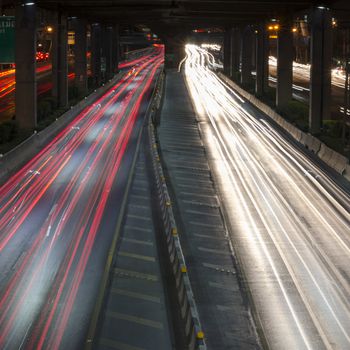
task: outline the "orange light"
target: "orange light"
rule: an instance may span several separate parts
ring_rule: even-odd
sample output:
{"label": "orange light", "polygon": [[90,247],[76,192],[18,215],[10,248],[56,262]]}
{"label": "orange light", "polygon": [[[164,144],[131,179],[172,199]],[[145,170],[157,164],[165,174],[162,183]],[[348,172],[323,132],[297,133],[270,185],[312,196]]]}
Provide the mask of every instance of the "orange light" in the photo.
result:
{"label": "orange light", "polygon": [[292,32],[295,33],[297,32],[297,28],[293,27],[295,28],[292,28]]}
{"label": "orange light", "polygon": [[269,38],[272,39],[276,39],[279,37],[276,35],[270,35]]}
{"label": "orange light", "polygon": [[274,30],[279,30],[280,26],[278,25],[274,25],[273,29],[274,27]]}
{"label": "orange light", "polygon": [[271,24],[269,27],[268,25],[268,30],[273,30],[274,28]]}
{"label": "orange light", "polygon": [[52,33],[53,31],[53,27],[49,26],[47,28],[46,26],[46,30],[48,33]]}

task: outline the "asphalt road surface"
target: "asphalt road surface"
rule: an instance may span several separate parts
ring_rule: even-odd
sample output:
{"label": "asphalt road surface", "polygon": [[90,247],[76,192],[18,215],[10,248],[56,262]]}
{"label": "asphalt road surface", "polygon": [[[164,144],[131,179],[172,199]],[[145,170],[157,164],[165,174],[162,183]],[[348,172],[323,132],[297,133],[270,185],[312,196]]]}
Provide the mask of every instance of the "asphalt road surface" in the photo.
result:
{"label": "asphalt road surface", "polygon": [[224,206],[233,245],[239,261],[254,304],[255,317],[265,336],[269,348],[278,350],[285,349],[342,349],[350,349],[350,199],[349,192],[337,185],[322,167],[302,149],[294,143],[281,131],[277,129],[258,111],[249,105],[219,79],[208,67],[214,60],[210,54],[196,46],[187,46],[187,60],[185,64],[185,72],[189,89],[193,99],[215,177]]}
{"label": "asphalt road surface", "polygon": [[158,48],[154,53],[126,71],[123,77],[97,101],[86,109],[46,147],[21,170],[0,188],[0,349],[82,349],[107,255],[121,210],[121,204],[136,146],[153,85],[163,61],[163,50]]}

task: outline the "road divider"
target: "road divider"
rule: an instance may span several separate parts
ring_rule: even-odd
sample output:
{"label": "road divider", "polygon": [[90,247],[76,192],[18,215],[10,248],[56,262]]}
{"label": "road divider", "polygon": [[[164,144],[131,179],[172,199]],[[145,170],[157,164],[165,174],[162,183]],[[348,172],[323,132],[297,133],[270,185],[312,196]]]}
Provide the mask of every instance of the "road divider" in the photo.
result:
{"label": "road divider", "polygon": [[220,72],[218,75],[227,85],[237,92],[254,106],[263,112],[297,141],[315,154],[325,163],[345,178],[350,181],[350,174],[349,159],[328,147],[318,139],[310,134],[303,132],[296,127],[281,116],[274,110],[256,97],[242,88],[237,84]]}
{"label": "road divider", "polygon": [[162,100],[161,92],[164,83],[161,78],[158,90],[160,93],[155,98],[155,108],[151,110],[153,114],[151,117],[148,129],[150,144],[150,149],[152,157],[152,162],[162,217],[164,228],[165,239],[167,244],[169,260],[174,277],[176,285],[178,301],[180,306],[180,312],[184,327],[188,349],[192,350],[196,349],[201,350],[205,350],[206,348],[204,333],[202,329],[196,304],[188,274],[188,269],[183,254],[173,211],[171,199],[167,187],[156,140],[154,124],[155,116]]}

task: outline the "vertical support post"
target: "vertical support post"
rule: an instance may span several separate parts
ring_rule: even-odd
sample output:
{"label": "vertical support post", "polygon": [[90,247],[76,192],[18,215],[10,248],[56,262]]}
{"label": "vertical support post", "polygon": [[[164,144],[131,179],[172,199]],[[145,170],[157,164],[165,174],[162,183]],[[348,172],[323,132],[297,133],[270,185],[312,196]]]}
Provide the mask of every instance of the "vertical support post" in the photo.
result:
{"label": "vertical support post", "polygon": [[252,29],[250,25],[247,25],[241,32],[242,39],[241,42],[241,82],[243,85],[247,85],[251,84],[252,80],[252,57],[253,43],[253,34]]}
{"label": "vertical support post", "polygon": [[293,70],[293,35],[291,27],[293,21],[285,20],[280,22],[280,29],[278,37],[277,46],[277,75],[276,98],[276,105],[279,109],[285,107],[292,98]]}
{"label": "vertical support post", "polygon": [[95,88],[96,87],[101,85],[102,78],[101,69],[101,28],[100,24],[96,23],[93,23],[91,29],[91,61],[92,75]]}
{"label": "vertical support post", "polygon": [[231,51],[232,49],[231,55],[232,77],[237,80],[237,76],[240,70],[240,65],[241,45],[241,40],[240,31],[238,27],[232,29],[231,44]]}
{"label": "vertical support post", "polygon": [[224,48],[223,56],[224,54],[224,60],[223,64],[224,68],[224,74],[230,77],[232,74],[231,55],[231,30],[227,28],[224,34],[224,45],[223,50]]}
{"label": "vertical support post", "polygon": [[36,127],[37,121],[37,92],[36,69],[36,5],[27,5],[17,4],[15,11],[15,16],[16,20],[15,29],[15,44],[16,84],[15,100],[16,112],[16,119],[20,128],[25,129],[31,129]]}
{"label": "vertical support post", "polygon": [[78,88],[79,92],[83,95],[86,95],[88,90],[87,85],[87,20],[78,18],[73,20],[73,27],[75,31],[75,42],[74,46],[75,62],[75,84]]}
{"label": "vertical support post", "polygon": [[330,117],[331,83],[331,69],[332,47],[332,37],[331,14],[329,9],[322,7],[313,8],[312,16],[311,39],[311,61],[310,84],[309,124],[309,131],[313,134],[318,134],[321,130],[323,120]]}
{"label": "vertical support post", "polygon": [[119,25],[115,24],[113,28],[113,35],[112,52],[113,64],[112,62],[113,68],[113,72],[114,74],[119,72],[118,63],[119,65],[120,57],[120,48],[119,29]]}
{"label": "vertical support post", "polygon": [[103,56],[105,60],[105,67],[106,71],[105,74],[105,81],[109,80],[113,75],[113,60],[112,56],[113,48],[113,29],[111,26],[107,26],[104,31],[103,44]]}
{"label": "vertical support post", "polygon": [[256,83],[255,90],[257,95],[263,95],[266,90],[268,86],[268,74],[269,70],[268,61],[269,50],[268,43],[268,36],[266,28],[266,25],[263,23],[259,25],[258,30],[256,37]]}
{"label": "vertical support post", "polygon": [[54,16],[54,28],[52,48],[52,64],[53,84],[52,95],[56,100],[58,106],[64,108],[68,106],[68,59],[67,55],[68,49],[67,18],[67,16],[61,12],[57,11]]}

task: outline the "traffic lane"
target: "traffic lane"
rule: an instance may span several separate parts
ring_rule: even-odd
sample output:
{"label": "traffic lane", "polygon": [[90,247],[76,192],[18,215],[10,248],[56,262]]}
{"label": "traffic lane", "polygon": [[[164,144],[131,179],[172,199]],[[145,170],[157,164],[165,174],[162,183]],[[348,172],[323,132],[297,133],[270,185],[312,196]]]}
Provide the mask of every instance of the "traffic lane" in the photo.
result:
{"label": "traffic lane", "polygon": [[[276,305],[261,306],[263,325],[274,325],[276,330],[267,329],[268,339],[276,349],[283,347],[284,342],[289,342],[290,348],[313,348],[328,347],[333,341],[343,347],[348,345],[348,333],[349,316],[346,300],[346,279],[341,281],[340,272],[350,273],[346,261],[348,242],[343,240],[349,228],[349,214],[337,206],[336,200],[327,197],[327,191],[317,186],[307,173],[312,162],[297,150],[271,132],[270,128],[256,120],[256,116],[263,121],[259,113],[253,116],[240,106],[243,101],[238,99],[231,106],[220,85],[215,92],[215,79],[208,78],[208,72],[202,69],[202,74],[198,75],[196,81],[203,81],[203,86],[197,86],[198,91],[194,95],[194,99],[197,104],[204,103],[198,110],[207,112],[210,117],[211,132],[215,131],[208,144],[217,146],[217,156],[213,159],[222,159],[217,168],[221,177],[226,166],[228,174],[223,193],[229,207],[236,198],[241,199],[232,209],[235,213],[231,219],[233,228],[238,218],[241,226],[232,231],[242,234],[240,241],[233,240],[237,244],[244,243],[241,249],[247,270],[251,269],[253,259],[262,250],[266,265],[262,271],[253,271],[248,280],[254,285],[256,279],[268,271],[265,289],[257,291],[253,297],[259,302],[268,300],[265,291],[271,288],[280,299]],[[282,331],[284,323],[274,322],[275,316],[271,318],[271,313],[278,313],[285,310],[282,314],[288,321]],[[316,238],[310,244],[310,237],[317,237],[319,229],[323,230],[321,236],[326,240],[323,247]],[[252,242],[259,242],[251,254],[246,254],[247,247],[252,248]],[[331,253],[335,251],[342,252],[341,257],[333,257]],[[305,169],[297,165],[304,156]],[[243,242],[248,233],[253,241]],[[338,290],[339,282],[343,282],[344,291]],[[322,203],[319,208],[309,205],[318,202]],[[291,198],[285,199],[285,195],[289,189]],[[295,347],[295,338],[302,343]],[[237,208],[245,208],[237,214]],[[323,211],[330,212],[324,218]],[[334,228],[340,231],[336,237]],[[278,271],[285,266],[287,271]],[[294,335],[289,330],[298,330]],[[300,183],[306,186],[300,190]],[[308,330],[313,326],[316,332]],[[294,301],[299,295],[299,302]],[[262,266],[260,260],[257,265]],[[328,312],[327,317],[322,316]],[[300,208],[294,208],[301,204]]]}
{"label": "traffic lane", "polygon": [[[74,226],[75,224],[74,218],[77,217],[78,217],[82,214],[80,214],[76,216],[74,215],[71,216],[73,221],[72,220],[69,226]],[[62,261],[61,264],[57,264],[57,261],[54,260],[54,264],[53,262],[52,266],[60,266],[60,269],[62,269]],[[129,137],[132,130],[130,127],[132,125],[129,125],[128,129]],[[44,229],[42,233],[47,233],[47,226],[46,228],[44,224],[43,230]],[[62,249],[55,249],[54,252],[56,253],[62,251]],[[15,326],[15,334],[18,334],[18,330]],[[118,137],[118,133],[114,133],[114,137]],[[75,166],[75,164],[72,164],[73,170],[76,169]],[[82,217],[89,218],[89,216],[83,215],[82,216]],[[52,223],[51,228],[52,229],[54,229],[54,225]],[[66,319],[67,315],[68,314],[64,314],[63,315]],[[18,325],[17,323],[16,326],[21,326],[20,321]],[[64,179],[62,179],[58,182],[63,181],[64,181]],[[69,235],[69,229],[67,235],[68,237]],[[39,342],[37,345],[39,344],[40,346],[40,340],[39,338]],[[51,208],[56,208],[55,205]],[[64,267],[67,265],[63,264],[63,268]],[[127,119],[126,118],[125,123],[127,123]],[[61,220],[57,223],[60,224]],[[132,107],[133,109],[134,110],[136,108]],[[86,199],[90,196],[88,194],[88,196]],[[73,264],[73,260],[71,263]],[[35,265],[34,263],[34,267],[36,267]],[[35,292],[34,295],[35,293],[37,297],[37,295]],[[134,113],[136,111],[132,112]],[[105,180],[108,181],[108,179]],[[134,117],[135,119],[135,114]],[[121,139],[123,138],[118,138]],[[84,202],[87,203],[89,202]],[[66,232],[65,235],[66,237]],[[63,249],[64,251],[64,246]],[[111,164],[113,164],[112,162]],[[82,207],[84,207],[83,205]],[[28,311],[27,309],[26,311]],[[108,172],[107,173],[108,175]],[[93,189],[93,186],[92,187]],[[58,274],[59,276],[59,273]],[[75,287],[76,289],[76,286]],[[22,319],[21,320],[22,322]],[[59,329],[60,331],[60,328]]]}
{"label": "traffic lane", "polygon": [[[309,72],[299,69],[294,68],[293,73],[293,97],[297,100],[304,103],[309,103],[310,91],[310,79]],[[339,119],[343,117],[343,113],[341,109],[344,105],[344,79],[333,74],[332,76],[331,95],[331,113],[332,119]],[[276,88],[276,80],[277,74],[276,67],[272,65],[269,66],[270,75],[271,75],[269,83],[270,86]]]}

